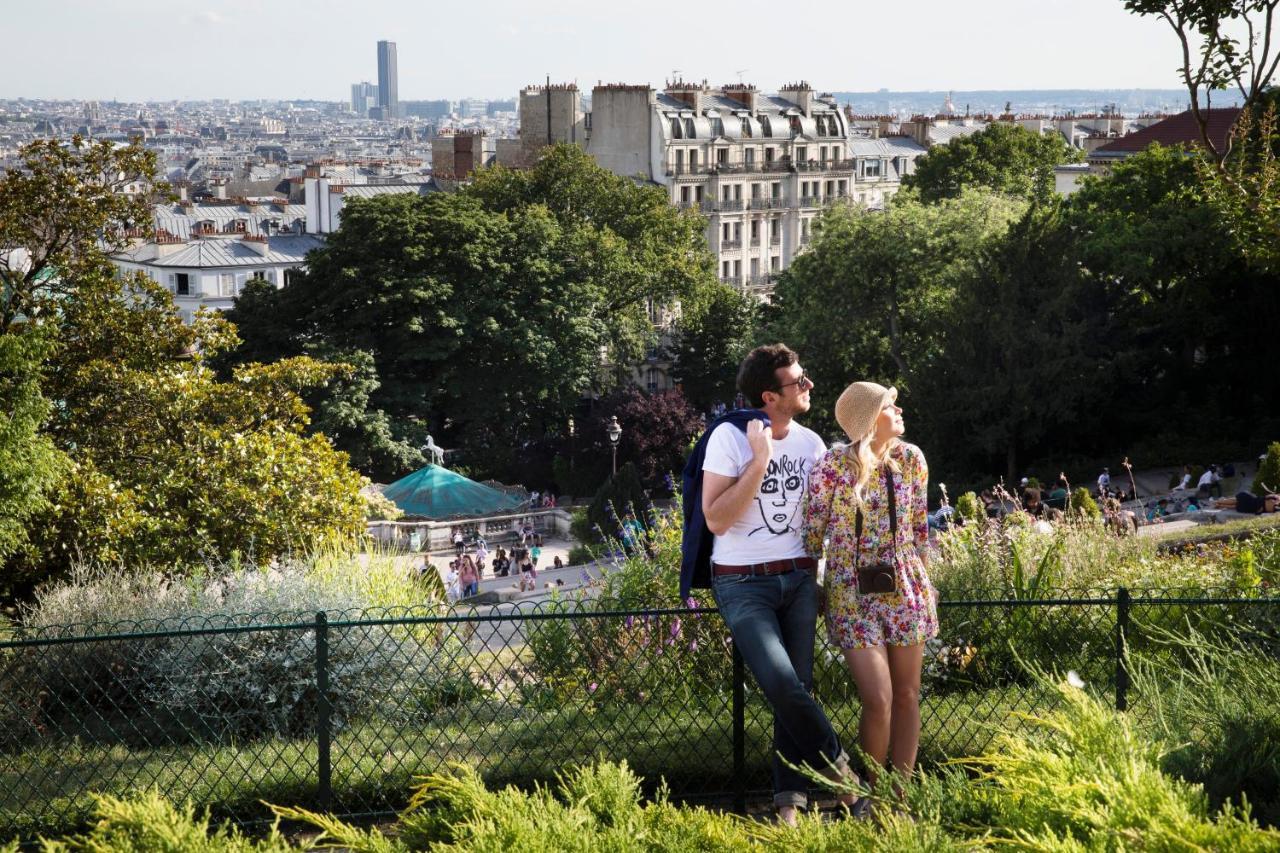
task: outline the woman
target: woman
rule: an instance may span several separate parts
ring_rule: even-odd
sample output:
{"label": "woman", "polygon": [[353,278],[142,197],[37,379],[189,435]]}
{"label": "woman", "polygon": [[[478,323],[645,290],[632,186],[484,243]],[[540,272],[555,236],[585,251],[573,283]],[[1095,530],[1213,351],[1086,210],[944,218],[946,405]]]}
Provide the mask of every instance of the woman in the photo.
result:
{"label": "woman", "polygon": [[520,562],[520,587],[521,591],[536,589],[536,569],[528,553],[526,551]]}
{"label": "woman", "polygon": [[859,730],[860,746],[876,765],[866,768],[872,781],[888,758],[897,771],[910,775],[916,758],[920,729],[919,695],[924,642],[938,635],[936,593],[925,571],[928,537],[927,504],[927,463],[919,447],[900,441],[905,429],[895,389],[868,382],[855,382],[837,400],[835,415],[852,443],[834,446],[816,465],[810,477],[804,514],[806,550],[819,558],[828,539],[825,580],[827,632],[832,643],[839,646],[859,692],[862,708]]}
{"label": "woman", "polygon": [[478,573],[474,561],[470,555],[463,555],[459,577],[459,582],[462,589],[462,598],[467,598],[478,594]]}

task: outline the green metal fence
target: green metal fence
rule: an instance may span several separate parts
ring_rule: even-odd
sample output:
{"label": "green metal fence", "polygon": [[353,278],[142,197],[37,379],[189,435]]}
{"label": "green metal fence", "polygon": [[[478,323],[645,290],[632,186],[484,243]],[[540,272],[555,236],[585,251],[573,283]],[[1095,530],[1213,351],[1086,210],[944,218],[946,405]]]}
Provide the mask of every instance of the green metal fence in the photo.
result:
{"label": "green metal fence", "polygon": [[[590,600],[499,611],[346,613],[230,615],[178,623],[99,624],[28,630],[0,644],[0,837],[60,831],[84,823],[95,792],[121,794],[148,787],[210,807],[215,815],[249,823],[268,815],[261,801],[308,805],[352,817],[388,814],[404,804],[414,777],[461,761],[475,764],[491,784],[547,782],[565,765],[599,758],[624,759],[651,783],[663,778],[678,800],[731,802],[741,809],[750,794],[767,789],[771,716],[713,609],[620,611]],[[978,595],[954,597],[941,604],[942,635],[927,647],[922,700],[922,763],[982,752],[1000,732],[1020,724],[1015,713],[1053,708],[1058,695],[1027,672],[1027,665],[1076,674],[1120,707],[1140,716],[1145,706],[1130,686],[1123,648],[1158,652],[1163,631],[1191,626],[1209,634],[1245,626],[1275,654],[1280,600],[1119,590],[1026,600]],[[820,625],[814,691],[848,742],[856,738],[858,703],[839,654],[827,646]]]}

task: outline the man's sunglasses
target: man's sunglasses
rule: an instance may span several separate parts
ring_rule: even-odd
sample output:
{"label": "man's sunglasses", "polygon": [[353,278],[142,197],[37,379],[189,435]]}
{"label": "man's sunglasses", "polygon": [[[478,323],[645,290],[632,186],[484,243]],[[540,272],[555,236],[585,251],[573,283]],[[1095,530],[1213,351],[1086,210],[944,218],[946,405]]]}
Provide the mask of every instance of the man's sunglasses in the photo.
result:
{"label": "man's sunglasses", "polygon": [[777,391],[781,392],[784,389],[792,385],[799,386],[802,391],[804,387],[813,387],[814,384],[805,371],[802,371],[800,376],[796,381],[781,384],[777,387]]}

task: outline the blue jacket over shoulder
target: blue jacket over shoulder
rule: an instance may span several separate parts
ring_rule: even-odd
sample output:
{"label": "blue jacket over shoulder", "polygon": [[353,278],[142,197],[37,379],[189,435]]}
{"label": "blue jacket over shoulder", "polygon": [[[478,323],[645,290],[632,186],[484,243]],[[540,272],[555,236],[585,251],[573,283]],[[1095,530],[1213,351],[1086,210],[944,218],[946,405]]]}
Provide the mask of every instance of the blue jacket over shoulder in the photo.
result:
{"label": "blue jacket over shoulder", "polygon": [[722,424],[729,423],[745,433],[749,422],[756,419],[763,420],[766,426],[771,425],[768,416],[758,409],[738,409],[729,412],[711,423],[695,445],[684,467],[682,477],[682,502],[683,530],[680,593],[681,600],[688,600],[692,588],[711,588],[711,558],[714,536],[707,527],[703,511],[701,492],[703,480],[703,469],[708,441],[715,429]]}

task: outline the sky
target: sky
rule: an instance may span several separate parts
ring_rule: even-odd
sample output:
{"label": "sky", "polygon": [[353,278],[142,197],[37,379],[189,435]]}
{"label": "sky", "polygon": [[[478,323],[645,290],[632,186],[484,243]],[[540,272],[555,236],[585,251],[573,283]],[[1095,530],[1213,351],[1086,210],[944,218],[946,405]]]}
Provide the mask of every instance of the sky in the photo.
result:
{"label": "sky", "polygon": [[0,0],[0,23],[7,32],[0,55],[0,98],[92,99],[105,100],[298,99],[347,100],[352,82],[377,80],[376,41],[397,41],[400,100],[514,97],[521,87],[550,78],[589,89],[599,81],[661,85],[672,75],[719,84],[743,80],[769,92],[800,78],[822,91],[1107,88],[1181,88],[1176,69],[1180,51],[1174,33],[1162,21],[1131,16],[1120,0],[899,0],[895,2],[761,2],[757,0],[655,0],[625,4],[603,0],[482,0],[478,2],[293,0],[203,4],[150,0]]}

